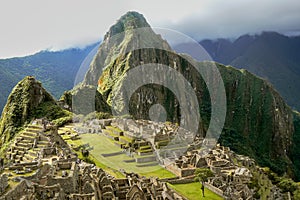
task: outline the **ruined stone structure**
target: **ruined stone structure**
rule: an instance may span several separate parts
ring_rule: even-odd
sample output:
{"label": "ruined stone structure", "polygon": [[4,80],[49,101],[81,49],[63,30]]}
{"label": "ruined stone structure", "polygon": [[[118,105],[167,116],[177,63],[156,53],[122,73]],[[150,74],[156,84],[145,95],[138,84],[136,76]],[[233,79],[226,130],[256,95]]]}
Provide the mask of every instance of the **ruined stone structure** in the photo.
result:
{"label": "ruined stone structure", "polygon": [[[101,169],[91,164],[86,163],[78,159],[76,155],[72,152],[71,147],[60,137],[66,133],[61,133],[55,128],[50,128],[51,132],[46,133],[44,128],[36,122],[34,125],[29,125],[24,132],[17,137],[15,142],[9,151],[7,157],[11,159],[11,162],[6,170],[11,172],[9,174],[5,173],[0,176],[0,188],[1,200],[23,199],[29,200],[42,199],[48,199],[61,200],[65,199],[78,200],[111,200],[160,199],[185,199],[167,186],[165,182],[162,182],[155,178],[145,178],[135,174],[126,174],[126,178],[118,179],[107,174]],[[111,124],[112,120],[98,121],[97,123],[102,129]],[[144,140],[136,141],[139,148],[150,144]],[[5,190],[12,182],[15,186],[8,191]],[[96,125],[94,120],[93,125]]]}
{"label": "ruined stone structure", "polygon": [[[236,154],[227,147],[218,145],[212,149],[204,148],[215,141],[199,138],[173,124],[150,122],[144,120],[114,119],[98,120],[94,119],[82,125],[68,125],[59,129],[36,122],[30,125],[17,137],[7,153],[7,158],[11,159],[0,178],[0,200],[25,199],[29,200],[38,199],[51,199],[58,200],[62,199],[81,200],[102,200],[169,199],[185,199],[169,187],[166,182],[174,184],[179,183],[190,183],[194,181],[194,173],[197,168],[209,168],[215,176],[209,178],[205,184],[208,189],[227,199],[252,199],[255,191],[247,186],[253,179],[253,169],[259,172],[261,176],[267,176],[256,165],[254,160],[247,157]],[[115,178],[94,165],[81,161],[73,151],[79,151],[81,147],[68,144],[63,138],[77,140],[80,135],[87,133],[102,134],[111,139],[114,144],[120,147],[120,152],[101,155],[105,157],[113,156],[124,153],[130,154],[132,158],[131,162],[136,162],[139,167],[161,164],[179,177],[161,180],[154,178],[146,178],[133,173],[120,172],[124,174],[126,178]],[[272,185],[270,199],[285,199],[285,195],[276,187]],[[88,145],[83,145],[84,149],[92,148]],[[6,189],[11,185],[16,186]],[[184,144],[183,140],[188,141]]]}

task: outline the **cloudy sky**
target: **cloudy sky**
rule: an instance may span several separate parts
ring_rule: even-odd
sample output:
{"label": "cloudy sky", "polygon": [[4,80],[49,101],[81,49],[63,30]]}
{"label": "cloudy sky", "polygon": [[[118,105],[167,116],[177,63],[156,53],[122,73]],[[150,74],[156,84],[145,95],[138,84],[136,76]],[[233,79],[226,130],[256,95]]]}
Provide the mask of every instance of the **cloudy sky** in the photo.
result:
{"label": "cloudy sky", "polygon": [[0,58],[28,55],[44,49],[58,50],[71,47],[82,47],[86,45],[100,40],[111,25],[115,23],[118,18],[129,10],[134,10],[143,14],[152,26],[172,29],[182,32],[195,39],[200,40],[206,38],[214,39],[219,37],[234,38],[246,33],[258,33],[264,30],[269,31],[276,31],[286,34],[293,34],[300,33],[300,0],[294,0],[188,0],[177,2],[173,0],[154,0],[150,1],[142,0],[80,0],[0,0]]}

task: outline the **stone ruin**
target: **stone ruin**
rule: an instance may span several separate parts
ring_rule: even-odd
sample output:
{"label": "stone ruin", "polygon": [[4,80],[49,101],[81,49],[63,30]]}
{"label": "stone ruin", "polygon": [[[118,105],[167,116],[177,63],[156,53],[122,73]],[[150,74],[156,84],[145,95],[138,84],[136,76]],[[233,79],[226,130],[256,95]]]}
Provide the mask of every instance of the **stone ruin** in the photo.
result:
{"label": "stone ruin", "polygon": [[[175,183],[187,183],[193,181],[194,173],[197,168],[208,168],[215,174],[205,184],[207,188],[227,199],[252,199],[253,191],[248,186],[252,179],[251,169],[256,167],[254,160],[244,156],[237,155],[228,148],[218,145],[211,150],[204,147],[217,142],[212,140],[202,139],[175,125],[164,123],[151,122],[143,120],[115,119],[95,120],[86,123],[87,129],[75,125],[74,132],[68,132],[49,127],[51,131],[50,135],[44,132],[45,128],[39,123],[31,124],[19,135],[7,153],[7,157],[11,162],[5,168],[6,173],[0,174],[0,200],[13,199],[72,199],[76,200],[125,199],[185,199],[167,186],[166,182]],[[139,155],[135,161],[142,166],[146,163],[161,164],[167,169],[177,175],[177,178],[163,180],[141,177],[136,174],[129,174],[125,172],[126,178],[115,178],[107,174],[101,169],[79,160],[72,150],[76,148],[67,144],[62,137],[68,136],[73,140],[77,140],[77,136],[85,133],[103,134],[110,138],[122,149],[127,150],[131,153]],[[277,187],[273,187],[271,199],[285,199]],[[17,185],[12,188],[7,187],[12,183]],[[166,154],[163,158],[157,153]]]}
{"label": "stone ruin", "polygon": [[[5,173],[2,173],[0,177],[0,200],[25,199],[23,200],[43,199],[64,200],[62,199],[81,200],[110,200],[159,199],[185,199],[173,190],[164,182],[159,181],[158,179],[141,177],[136,174],[129,174],[125,173],[126,178],[115,178],[107,174],[101,169],[91,164],[86,163],[79,159],[72,151],[70,146],[64,142],[57,129],[53,128],[50,133],[47,134],[42,127],[36,123],[28,126],[23,133],[19,135],[6,156],[12,161],[5,169]],[[103,123],[103,127],[109,125],[112,121],[107,121]],[[12,183],[17,186],[9,188]],[[144,142],[141,146],[149,144]],[[30,146],[30,142],[36,144]]]}

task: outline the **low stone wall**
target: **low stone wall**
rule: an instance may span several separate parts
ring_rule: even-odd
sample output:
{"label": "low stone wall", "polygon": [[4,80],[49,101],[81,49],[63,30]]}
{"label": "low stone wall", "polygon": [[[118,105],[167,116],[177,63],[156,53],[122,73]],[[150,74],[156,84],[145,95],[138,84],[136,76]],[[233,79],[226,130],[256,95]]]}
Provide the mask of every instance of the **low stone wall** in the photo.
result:
{"label": "low stone wall", "polygon": [[181,171],[178,167],[173,165],[174,164],[169,164],[171,165],[167,165],[166,168],[168,170],[175,174],[175,175],[180,176],[181,176]]}
{"label": "low stone wall", "polygon": [[171,164],[167,166],[166,165],[166,169],[177,175],[177,176],[184,177],[190,176],[194,175],[195,169],[196,168],[185,168],[183,169],[179,168],[176,166],[172,164]]}
{"label": "low stone wall", "polygon": [[93,200],[95,196],[94,194],[72,194],[70,198],[72,200]]}
{"label": "low stone wall", "polygon": [[168,183],[173,184],[185,184],[194,182],[194,179],[192,178],[187,178],[189,179],[182,178],[184,179],[179,179],[169,180]]}
{"label": "low stone wall", "polygon": [[178,177],[167,178],[159,179],[159,181],[163,182],[167,182],[181,178],[177,176]]}
{"label": "low stone wall", "polygon": [[153,155],[153,151],[149,152],[138,152],[138,155],[142,156]]}
{"label": "low stone wall", "polygon": [[62,170],[71,169],[72,165],[72,163],[68,162],[58,162],[57,164],[60,170],[61,169]]}
{"label": "low stone wall", "polygon": [[117,152],[104,154],[100,154],[104,157],[108,157],[115,156],[123,154],[123,152],[121,151]]}
{"label": "low stone wall", "polygon": [[216,187],[215,187],[212,185],[208,183],[205,183],[205,187],[212,191],[213,192],[224,198],[225,198],[223,195],[223,191]]}
{"label": "low stone wall", "polygon": [[139,163],[151,162],[156,161],[156,157],[154,156],[148,156],[150,157],[146,157],[136,158],[136,162]]}
{"label": "low stone wall", "polygon": [[38,163],[36,162],[29,162],[27,163],[17,163],[13,165],[9,166],[9,170],[23,170],[25,168],[29,168],[33,169],[33,170],[38,168]]}
{"label": "low stone wall", "polygon": [[181,177],[185,177],[189,176],[194,175],[195,171],[195,168],[188,168],[184,169],[181,169]]}

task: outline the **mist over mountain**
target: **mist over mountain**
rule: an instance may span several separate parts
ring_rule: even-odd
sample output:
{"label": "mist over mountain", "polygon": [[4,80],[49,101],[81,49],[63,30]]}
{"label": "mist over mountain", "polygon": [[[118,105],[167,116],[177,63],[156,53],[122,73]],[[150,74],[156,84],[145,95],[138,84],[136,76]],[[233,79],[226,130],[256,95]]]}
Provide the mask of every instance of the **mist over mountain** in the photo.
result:
{"label": "mist over mountain", "polygon": [[1,82],[0,89],[1,96],[0,97],[0,110],[1,112],[9,95],[15,85],[26,76],[34,76],[42,82],[44,86],[54,97],[58,99],[62,95],[65,90],[71,89],[74,85],[74,83],[77,72],[83,61],[90,52],[94,48],[99,44],[94,44],[82,49],[68,49],[61,51],[56,52],[44,51],[29,56],[16,58],[4,59],[0,59],[0,78]]}
{"label": "mist over mountain", "polygon": [[244,35],[233,41],[228,39],[206,40],[201,41],[200,43],[207,51],[211,56],[214,61],[227,65],[231,65],[235,67],[245,69],[269,81],[279,92],[290,106],[295,109],[300,110],[300,63],[300,36],[291,37],[285,36],[275,32],[264,32],[257,35]]}

